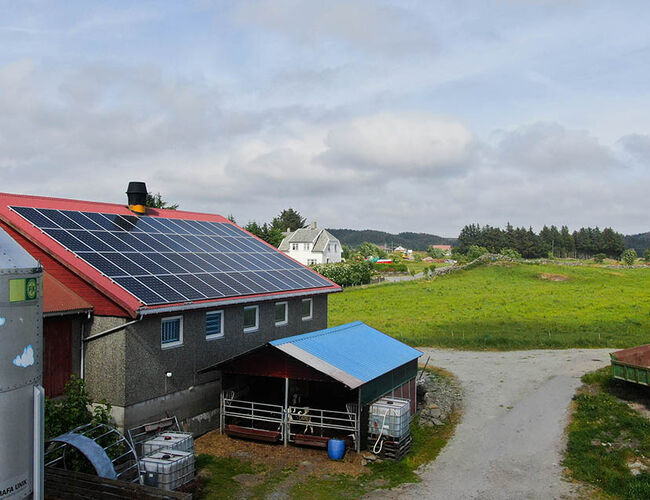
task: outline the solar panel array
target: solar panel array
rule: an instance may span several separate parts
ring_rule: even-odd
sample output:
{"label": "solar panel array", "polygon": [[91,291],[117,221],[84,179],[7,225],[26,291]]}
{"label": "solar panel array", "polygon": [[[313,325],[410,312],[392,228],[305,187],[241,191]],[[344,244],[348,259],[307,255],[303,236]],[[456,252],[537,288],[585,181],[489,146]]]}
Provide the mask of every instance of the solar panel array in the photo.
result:
{"label": "solar panel array", "polygon": [[16,212],[52,238],[147,305],[174,303],[264,293],[332,286],[328,281],[230,223],[115,214],[25,207],[10,207]]}

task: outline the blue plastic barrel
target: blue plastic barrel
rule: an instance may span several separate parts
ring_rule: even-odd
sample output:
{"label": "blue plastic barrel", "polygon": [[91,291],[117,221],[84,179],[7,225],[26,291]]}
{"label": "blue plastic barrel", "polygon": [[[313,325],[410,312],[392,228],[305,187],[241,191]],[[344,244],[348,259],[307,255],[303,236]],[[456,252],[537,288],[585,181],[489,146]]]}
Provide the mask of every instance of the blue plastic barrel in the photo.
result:
{"label": "blue plastic barrel", "polygon": [[344,440],[336,439],[328,439],[328,454],[329,458],[335,460],[339,460],[343,458],[345,454],[345,448],[346,444]]}

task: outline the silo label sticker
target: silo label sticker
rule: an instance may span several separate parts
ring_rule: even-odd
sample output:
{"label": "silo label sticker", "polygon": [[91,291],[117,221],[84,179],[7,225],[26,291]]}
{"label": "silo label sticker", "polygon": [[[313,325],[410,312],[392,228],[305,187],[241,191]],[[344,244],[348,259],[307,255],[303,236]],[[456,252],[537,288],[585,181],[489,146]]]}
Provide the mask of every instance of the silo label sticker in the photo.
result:
{"label": "silo label sticker", "polygon": [[30,482],[27,474],[9,479],[0,483],[0,499],[4,500],[5,499],[17,496],[22,498],[31,492]]}
{"label": "silo label sticker", "polygon": [[22,355],[18,355],[14,358],[13,363],[16,366],[25,368],[34,365],[34,353],[31,343],[23,351]]}

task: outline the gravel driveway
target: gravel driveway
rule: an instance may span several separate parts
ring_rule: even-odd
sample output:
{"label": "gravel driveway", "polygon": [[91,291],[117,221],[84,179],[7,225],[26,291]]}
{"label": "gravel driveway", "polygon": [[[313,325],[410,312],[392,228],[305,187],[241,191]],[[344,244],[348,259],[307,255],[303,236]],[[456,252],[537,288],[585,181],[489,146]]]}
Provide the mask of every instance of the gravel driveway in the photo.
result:
{"label": "gravel driveway", "polygon": [[574,492],[572,485],[562,480],[562,468],[560,464],[565,443],[564,434],[570,401],[584,373],[606,365],[613,349],[540,350],[505,352],[482,352],[458,351],[424,348],[423,362],[431,355],[430,364],[447,369],[457,376],[464,390],[464,414],[454,436],[434,462],[421,470],[422,483],[405,485],[389,491],[377,491],[371,498],[509,499],[536,498],[570,498]]}

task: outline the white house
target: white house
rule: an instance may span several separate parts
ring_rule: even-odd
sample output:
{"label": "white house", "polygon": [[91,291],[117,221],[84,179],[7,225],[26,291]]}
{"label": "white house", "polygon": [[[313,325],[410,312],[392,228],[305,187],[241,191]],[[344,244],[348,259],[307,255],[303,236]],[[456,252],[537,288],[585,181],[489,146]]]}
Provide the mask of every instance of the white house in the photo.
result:
{"label": "white house", "polygon": [[309,228],[297,229],[297,231],[284,233],[285,236],[278,249],[305,265],[340,262],[342,251],[341,245],[338,239],[324,229],[318,229],[316,222],[313,222]]}

